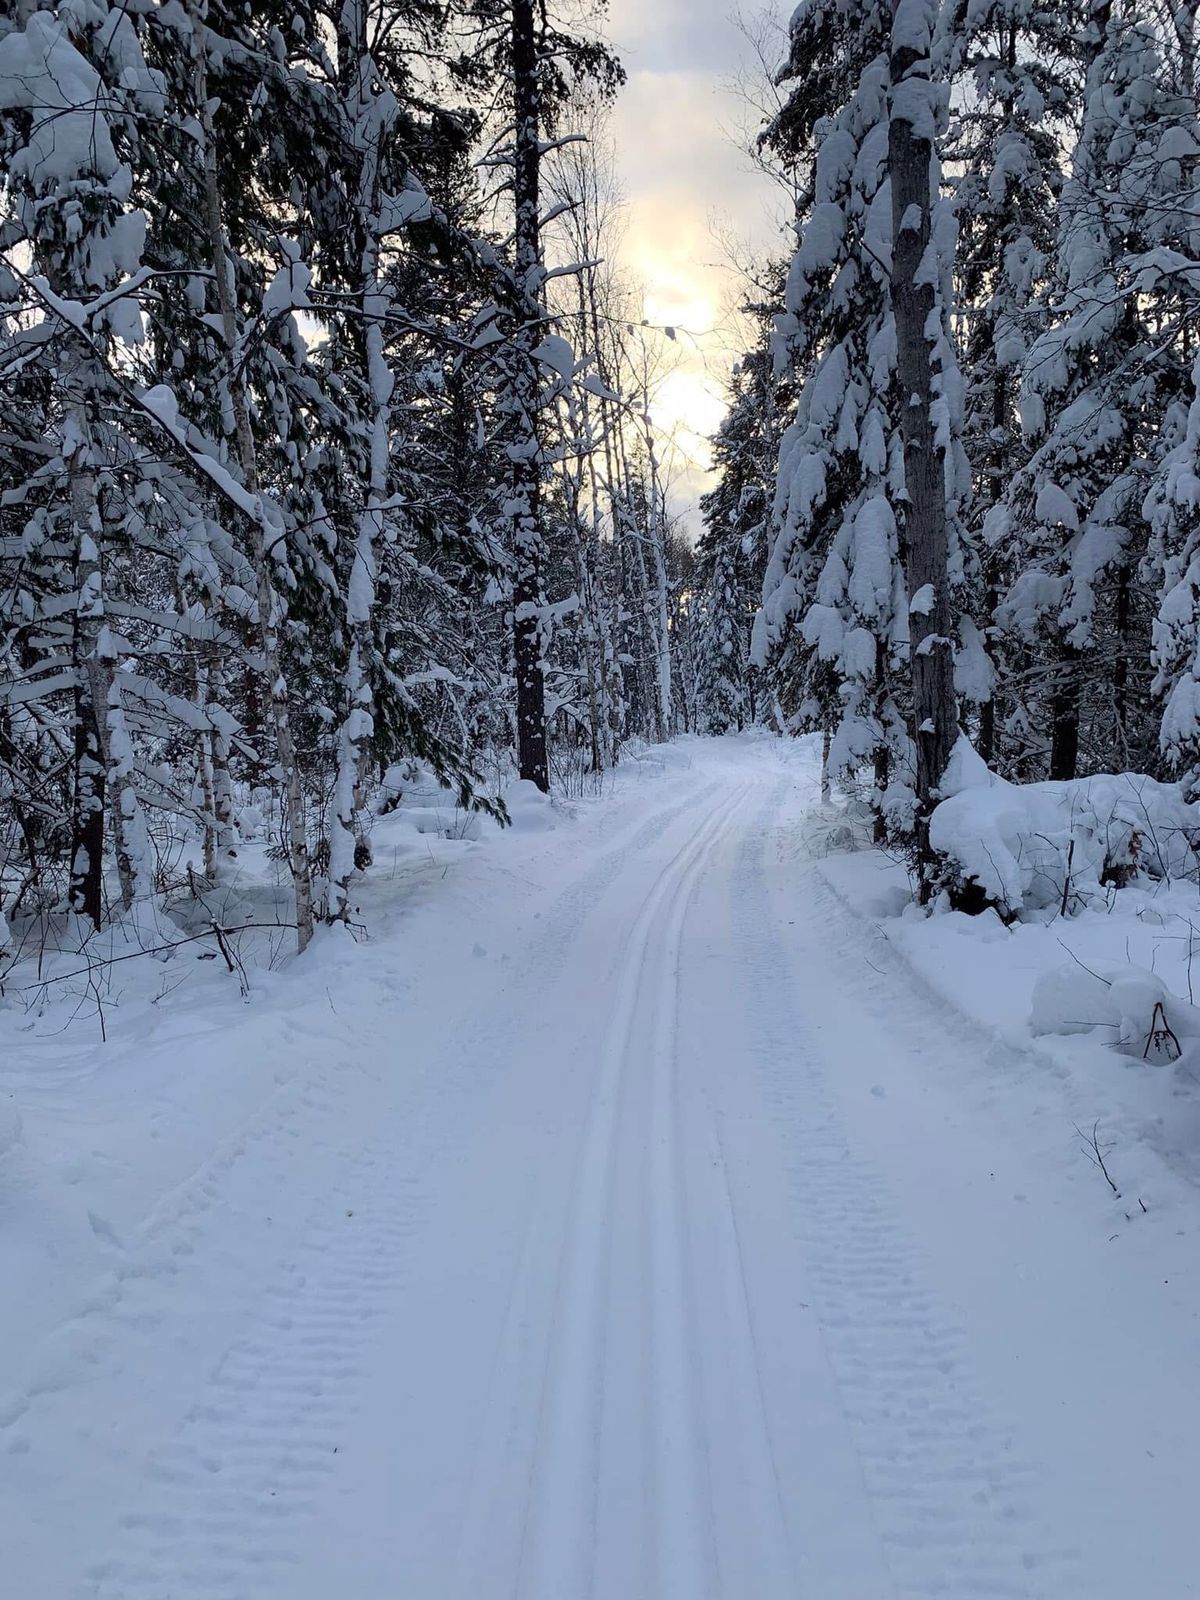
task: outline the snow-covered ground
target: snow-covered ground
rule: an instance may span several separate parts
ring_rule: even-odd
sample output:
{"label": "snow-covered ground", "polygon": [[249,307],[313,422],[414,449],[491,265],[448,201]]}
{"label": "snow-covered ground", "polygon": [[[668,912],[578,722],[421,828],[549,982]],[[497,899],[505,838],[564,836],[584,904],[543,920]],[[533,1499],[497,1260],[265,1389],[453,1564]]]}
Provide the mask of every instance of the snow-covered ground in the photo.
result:
{"label": "snow-covered ground", "polygon": [[[104,997],[106,1044],[88,996],[59,989],[0,1011],[0,1591],[28,1600],[746,1600],[1018,1597],[1173,1600],[1200,1593],[1193,1510],[1200,1459],[1199,1061],[1147,1066],[1087,1036],[1034,1038],[1028,1026],[1034,980],[1051,960],[1129,958],[1146,967],[1173,931],[1146,898],[1047,927],[902,914],[904,872],[872,852],[827,856],[811,749],[753,736],[683,743],[621,774],[603,798],[556,806],[519,796],[517,829],[470,842],[384,818],[361,899],[366,941],[327,931],[302,961],[252,969],[249,1001],[210,949],[127,963]],[[1095,1135],[1121,1193],[1115,1197],[1076,1130]]]}

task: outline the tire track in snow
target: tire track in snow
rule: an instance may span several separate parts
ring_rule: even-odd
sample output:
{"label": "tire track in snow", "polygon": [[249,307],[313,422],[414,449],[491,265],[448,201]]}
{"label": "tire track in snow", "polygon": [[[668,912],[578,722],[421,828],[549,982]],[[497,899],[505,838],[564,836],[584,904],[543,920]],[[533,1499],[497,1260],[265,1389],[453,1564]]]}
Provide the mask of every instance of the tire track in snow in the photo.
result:
{"label": "tire track in snow", "polygon": [[123,1549],[117,1557],[92,1564],[83,1593],[91,1600],[160,1600],[175,1595],[192,1600],[254,1600],[285,1585],[294,1562],[289,1531],[311,1512],[336,1471],[340,1433],[363,1396],[362,1372],[387,1318],[396,1314],[402,1286],[393,1263],[420,1221],[420,1195],[396,1163],[394,1147],[384,1141],[346,1161],[341,1177],[314,1207],[315,1220],[302,1246],[269,1282],[257,1323],[227,1351],[185,1418],[177,1438],[152,1457],[141,1504],[119,1519]]}
{"label": "tire track in snow", "polygon": [[[567,1157],[565,1174],[558,1169],[531,1185],[531,1199],[489,1368],[486,1402],[473,1445],[459,1525],[443,1593],[455,1600],[480,1600],[480,1596],[513,1592],[518,1578],[530,1490],[519,1483],[534,1472],[538,1422],[531,1419],[546,1383],[547,1332],[556,1286],[547,1283],[546,1264],[563,1258],[565,1232],[562,1216],[571,1211],[575,1166]],[[556,897],[544,930],[527,953],[530,971],[542,974],[547,992],[566,952],[579,961],[587,954],[586,922],[619,884],[621,868],[637,863],[683,817],[703,818],[722,785],[706,781],[702,787],[620,833],[584,876]],[[698,841],[704,821],[697,821],[695,833],[677,849],[647,891],[639,882],[643,912],[662,879]],[[609,971],[597,964],[590,981],[618,985],[628,954],[620,948]],[[606,927],[601,932],[603,956],[608,955],[613,943]],[[591,1096],[596,1093],[593,1067]]]}
{"label": "tire track in snow", "polygon": [[[680,1080],[679,1029],[680,984],[685,925],[697,886],[699,866],[675,898],[662,947],[664,975],[655,1018],[652,1107],[652,1314],[655,1332],[656,1575],[648,1593],[654,1596],[738,1596],[744,1591],[724,1581],[722,1542],[728,1520],[728,1507],[714,1505],[709,1456],[734,1447],[729,1423],[735,1431],[743,1481],[742,1509],[754,1522],[746,1540],[756,1600],[792,1595],[795,1575],[786,1536],[736,1222],[716,1126],[706,1105],[701,1106],[701,1128],[685,1122]],[[725,1368],[737,1414],[713,1437],[716,1419],[706,1408],[699,1345],[703,1344]],[[694,1274],[699,1263],[714,1271],[724,1339],[714,1339],[715,1328],[702,1327]],[[707,1159],[709,1138],[716,1144],[717,1160]]]}
{"label": "tire track in snow", "polygon": [[[605,1035],[571,1195],[571,1212],[559,1269],[558,1300],[549,1339],[535,1458],[532,1466],[521,1561],[514,1592],[522,1600],[585,1600],[593,1591],[606,1312],[605,1287],[611,1244],[612,1185],[621,1128],[622,1088],[638,1057],[634,1034],[643,994],[653,1009],[652,1049],[656,1107],[652,1161],[651,1388],[654,1413],[651,1523],[659,1594],[677,1593],[698,1600],[712,1592],[711,1517],[704,1514],[702,1449],[695,1432],[697,1401],[694,1362],[687,1335],[687,1275],[672,1102],[675,972],[683,906],[709,850],[729,825],[744,792],[735,792],[669,863],[646,898],[625,950],[611,1020]],[[666,912],[665,958],[650,959],[652,937]]]}
{"label": "tire track in snow", "polygon": [[677,1032],[680,947],[684,915],[694,883],[698,860],[674,894],[659,954],[662,967],[655,994],[651,1043],[650,1161],[650,1343],[653,1456],[651,1525],[658,1593],[678,1592],[704,1600],[713,1592],[714,1551],[711,1497],[707,1507],[701,1394],[694,1343],[689,1333],[693,1304],[679,1140]]}
{"label": "tire track in snow", "polygon": [[1033,1507],[1038,1477],[1020,1457],[1010,1431],[990,1417],[955,1320],[925,1287],[920,1255],[896,1219],[893,1204],[878,1176],[851,1148],[825,1080],[826,1066],[808,1031],[770,936],[774,915],[763,865],[777,803],[769,801],[742,846],[741,893],[733,909],[747,997],[748,1043],[766,1079],[767,1092],[790,1150],[790,1178],[798,1206],[806,1284],[851,1431],[897,1593],[906,1600],[1055,1600],[1077,1593],[1074,1552],[1061,1547],[1038,1526]]}
{"label": "tire track in snow", "polygon": [[[232,1174],[265,1151],[273,1158],[301,1140],[303,1125],[312,1124],[323,1142],[326,1123],[344,1095],[340,1064],[318,1049],[300,1055],[300,1066],[287,1069],[282,1054],[274,1086],[242,1122],[225,1133],[189,1175],[162,1194],[127,1242],[111,1271],[82,1294],[78,1310],[52,1329],[22,1382],[0,1393],[0,1435],[23,1418],[42,1395],[57,1393],[70,1384],[56,1350],[59,1345],[107,1347],[111,1341],[111,1323],[141,1325],[159,1313],[142,1305],[147,1285],[165,1280],[186,1284],[189,1262],[204,1255],[203,1229],[210,1214],[220,1211],[224,1191]],[[532,953],[547,966],[547,983],[563,959],[565,943],[579,915],[605,887],[619,863],[651,845],[679,815],[697,804],[696,794],[626,828],[552,901]],[[322,1037],[332,1051],[353,1042],[356,1062],[362,1059],[366,1042],[377,1042],[377,1030],[359,1028],[353,1041],[340,1037],[333,1026]],[[296,1046],[306,1039],[291,1021],[283,1021],[284,1041]],[[401,1006],[401,992],[389,978],[388,990]],[[718,786],[709,783],[700,796],[709,797]],[[94,1371],[80,1374],[93,1382]]]}

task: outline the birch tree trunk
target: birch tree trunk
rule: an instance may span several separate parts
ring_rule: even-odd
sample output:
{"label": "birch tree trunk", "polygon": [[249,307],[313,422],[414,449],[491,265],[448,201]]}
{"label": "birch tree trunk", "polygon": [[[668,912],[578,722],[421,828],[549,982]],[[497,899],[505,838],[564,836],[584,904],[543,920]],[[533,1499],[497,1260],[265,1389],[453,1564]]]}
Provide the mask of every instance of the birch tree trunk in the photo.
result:
{"label": "birch tree trunk", "polygon": [[277,628],[277,600],[270,572],[269,538],[277,532],[262,498],[247,395],[237,363],[237,317],[217,162],[215,130],[207,82],[207,29],[194,4],[191,8],[194,45],[195,96],[203,140],[203,162],[206,220],[224,341],[229,359],[229,383],[239,461],[246,490],[256,498],[259,512],[252,522],[252,563],[255,571],[259,642],[268,683],[277,764],[284,787],[285,824],[294,893],[298,951],[302,953],[312,938],[313,926],[311,869],[306,832],[300,772],[296,758],[287,685]]}
{"label": "birch tree trunk", "polygon": [[951,604],[949,595],[946,460],[936,436],[933,412],[935,337],[938,319],[937,275],[931,241],[934,188],[935,100],[930,78],[929,31],[917,18],[917,7],[901,0],[895,9],[891,59],[891,107],[888,161],[892,195],[893,243],[891,294],[895,319],[906,489],[905,529],[909,599],[921,594],[924,602],[910,612],[910,643],[918,816],[918,853],[921,901],[928,900],[933,886],[929,817],[957,735]]}
{"label": "birch tree trunk", "polygon": [[649,470],[650,505],[647,532],[651,538],[654,578],[656,674],[661,736],[664,741],[671,737],[674,720],[669,611],[669,591],[665,552],[666,520],[666,498],[661,486],[652,423],[649,412],[649,386],[647,373],[643,393],[643,426]]}
{"label": "birch tree trunk", "polygon": [[360,265],[357,297],[362,316],[362,383],[369,414],[369,469],[349,579],[347,606],[350,648],[344,687],[344,716],[339,740],[330,859],[330,919],[346,918],[349,911],[348,887],[363,840],[359,816],[359,797],[374,728],[374,705],[369,668],[373,647],[372,621],[376,595],[377,551],[383,535],[383,507],[388,493],[391,405],[394,381],[384,354],[384,322],[391,302],[381,277],[380,163],[383,143],[390,131],[395,103],[388,93],[373,93],[374,68],[369,51],[366,0],[344,0],[338,23],[338,67],[343,103],[352,134],[356,168],[348,177],[355,210],[356,251]]}

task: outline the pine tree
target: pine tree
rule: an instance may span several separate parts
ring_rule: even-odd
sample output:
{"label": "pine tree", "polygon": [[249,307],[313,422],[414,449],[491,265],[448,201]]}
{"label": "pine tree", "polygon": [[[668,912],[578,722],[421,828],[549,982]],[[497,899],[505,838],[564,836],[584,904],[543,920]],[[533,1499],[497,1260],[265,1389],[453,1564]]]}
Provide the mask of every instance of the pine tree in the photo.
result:
{"label": "pine tree", "polygon": [[[791,708],[792,726],[818,728],[830,736],[830,765],[836,774],[871,767],[880,831],[886,809],[901,827],[911,822],[916,763],[910,731],[909,600],[906,591],[903,524],[907,499],[891,278],[892,200],[888,168],[889,122],[893,119],[889,55],[892,21],[890,6],[861,1],[848,9],[813,0],[793,14],[788,74],[796,85],[769,137],[795,157],[813,148],[811,179],[798,220],[799,246],[787,277],[785,314],[778,320],[779,343],[797,378],[797,412],[782,441],[774,515],[777,528],[766,571],[763,606],[755,625],[754,655]],[[942,428],[940,448],[947,453],[950,496],[957,496],[960,457]],[[962,567],[951,517],[950,581],[961,583]],[[939,342],[937,359],[950,380],[949,351]]]}
{"label": "pine tree", "polygon": [[732,375],[729,409],[713,444],[717,487],[700,499],[705,526],[698,543],[696,641],[699,705],[710,732],[722,732],[755,720],[759,714],[755,669],[750,661],[750,629],[762,586],[769,531],[772,487],[787,399],[786,388],[775,379],[765,321],[759,345],[738,363]]}
{"label": "pine tree", "polygon": [[918,863],[921,901],[931,898],[940,874],[928,839],[928,821],[959,730],[955,687],[955,624],[952,584],[956,539],[955,519],[963,488],[959,454],[960,382],[949,332],[949,295],[955,238],[951,209],[941,198],[937,142],[945,110],[946,92],[935,76],[933,54],[938,9],[932,0],[899,0],[894,13],[890,61],[889,171],[893,222],[891,301],[895,323],[904,459],[905,504],[904,511],[912,689]]}
{"label": "pine tree", "polygon": [[[577,83],[591,79],[603,95],[621,81],[620,66],[601,43],[565,32],[529,0],[475,0],[467,9],[480,31],[469,65],[464,58],[459,69],[468,82],[488,78],[500,87],[507,127],[498,140],[489,165],[507,174],[513,227],[510,251],[496,254],[495,302],[480,329],[490,342],[498,380],[497,403],[510,475],[503,507],[510,564],[518,771],[544,790],[549,786],[543,662],[549,643],[542,572],[545,552],[539,509],[547,468],[544,412],[558,395],[562,351],[545,341],[547,269],[542,246],[542,163],[558,137],[558,121]],[[543,390],[547,367],[552,375],[549,400]]]}
{"label": "pine tree", "polygon": [[703,730],[714,735],[743,729],[752,715],[747,678],[746,596],[740,578],[737,553],[727,539],[715,548],[706,582],[699,599],[697,652],[699,656],[698,704]]}
{"label": "pine tree", "polygon": [[1169,280],[1160,252],[1171,247],[1180,221],[1181,163],[1160,158],[1179,133],[1178,103],[1166,88],[1155,33],[1122,6],[1094,5],[1083,125],[1062,199],[1049,325],[1026,355],[1020,403],[1023,421],[1036,447],[988,522],[994,537],[1018,548],[1021,566],[998,610],[998,621],[1044,666],[1043,702],[1051,729],[1048,774],[1057,779],[1145,757],[1133,712],[1146,684],[1150,610],[1135,580],[1150,541],[1143,510],[1160,419],[1186,380],[1180,349],[1161,337],[1159,318]]}
{"label": "pine tree", "polygon": [[[151,121],[161,108],[160,86],[146,66],[136,28],[123,9],[97,3],[81,19],[44,9],[0,25],[0,139],[13,202],[2,288],[8,303],[7,352],[18,374],[31,362],[43,370],[40,382],[23,373],[20,383],[42,397],[40,424],[50,448],[48,457],[12,461],[8,503],[33,510],[20,536],[40,573],[31,592],[22,580],[6,652],[25,656],[19,667],[27,677],[46,663],[46,643],[55,640],[50,658],[68,668],[30,685],[25,704],[50,697],[69,684],[72,780],[68,904],[96,929],[104,919],[103,871],[109,806],[136,831],[136,802],[126,798],[129,776],[119,698],[113,700],[115,644],[108,623],[106,587],[111,557],[111,494],[131,454],[112,419],[114,345],[136,346],[144,336],[137,298],[146,219],[130,201],[130,163],[137,159],[141,123]],[[22,360],[22,312],[36,320],[32,347]],[[19,635],[38,621],[41,644],[24,644]],[[57,547],[47,563],[38,559],[49,539]],[[29,269],[19,266],[18,243],[28,250]]]}
{"label": "pine tree", "polygon": [[1070,116],[1080,88],[1077,35],[1080,19],[1068,8],[1040,8],[1021,0],[962,0],[948,17],[943,42],[956,91],[945,145],[959,223],[955,277],[964,382],[963,445],[971,464],[975,490],[964,515],[969,539],[985,567],[976,618],[992,651],[1005,653],[998,691],[1003,701],[998,730],[995,680],[983,652],[976,657],[981,673],[973,695],[980,707],[977,745],[985,761],[1007,760],[1014,735],[1019,749],[1023,709],[1013,687],[1021,663],[1001,631],[992,629],[992,613],[1015,574],[1012,541],[987,542],[983,530],[988,511],[1003,498],[1024,451],[1016,405],[1022,363],[1046,316],[1044,291],[1048,264],[1053,255],[1058,202],[1065,179],[1062,150],[1070,135]]}
{"label": "pine tree", "polygon": [[1176,436],[1147,495],[1144,511],[1152,524],[1157,557],[1163,571],[1162,593],[1153,630],[1153,663],[1156,670],[1154,690],[1164,701],[1160,733],[1161,747],[1170,769],[1182,776],[1189,799],[1200,795],[1200,364],[1198,360],[1193,371],[1194,394],[1190,407],[1179,406],[1172,420]]}
{"label": "pine tree", "polygon": [[794,86],[788,102],[768,137],[795,157],[812,148],[812,167],[778,329],[782,352],[797,376],[797,415],[782,440],[774,515],[777,527],[767,566],[754,643],[756,664],[768,671],[792,710],[794,728],[823,728],[832,734],[831,764],[838,773],[873,766],[876,804],[881,805],[893,768],[909,766],[905,692],[901,680],[907,632],[897,508],[904,494],[902,449],[896,425],[894,328],[889,301],[890,211],[887,171],[889,7],[871,0],[846,8],[811,0],[792,16],[788,77]]}

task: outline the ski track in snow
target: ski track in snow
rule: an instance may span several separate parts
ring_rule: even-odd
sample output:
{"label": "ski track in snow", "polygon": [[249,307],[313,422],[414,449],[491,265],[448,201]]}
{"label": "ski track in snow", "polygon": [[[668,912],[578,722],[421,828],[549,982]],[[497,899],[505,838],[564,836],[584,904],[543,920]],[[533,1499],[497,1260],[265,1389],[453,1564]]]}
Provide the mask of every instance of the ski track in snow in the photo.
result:
{"label": "ski track in snow", "polygon": [[[366,1073],[366,1085],[356,1084],[358,1118],[380,1108],[378,1063],[390,1050],[379,1021],[357,1028],[355,1058],[349,1059],[335,1024],[326,1031],[332,1052],[304,1052],[302,1030],[285,1020],[282,1040],[302,1061],[244,1124],[224,1138],[199,1168],[155,1205],[135,1242],[114,1252],[113,1269],[34,1355],[26,1381],[0,1401],[0,1489],[28,1474],[27,1440],[49,1407],[76,1447],[91,1448],[97,1430],[72,1422],[82,1389],[109,1380],[113,1466],[125,1467],[120,1418],[152,1371],[168,1331],[184,1347],[189,1333],[171,1328],[173,1300],[203,1302],[209,1288],[204,1269],[217,1260],[223,1269],[217,1293],[236,1292],[246,1330],[217,1358],[200,1398],[145,1463],[146,1488],[118,1521],[138,1554],[89,1559],[79,1585],[40,1592],[108,1600],[259,1596],[274,1566],[287,1567],[286,1552],[272,1531],[288,1515],[301,1515],[314,1497],[292,1489],[298,1470],[312,1481],[332,1469],[334,1424],[362,1394],[352,1356],[381,1315],[381,1286],[395,1282],[393,1243],[409,1231],[393,1208],[397,1193],[418,1205],[415,1175],[432,1163],[445,1139],[427,1125],[440,1097],[432,1086],[424,1106],[411,1091],[381,1108],[392,1121],[387,1135],[360,1154],[349,1131],[344,1075]],[[551,900],[529,955],[550,983],[576,920],[621,863],[648,847],[697,797],[693,795],[623,829]],[[316,1191],[293,1238],[296,1248],[263,1294],[261,1271],[271,1260],[240,1260],[224,1235],[229,1213],[297,1183],[296,1156],[307,1164],[299,1180]],[[474,1069],[505,1032],[502,1015],[463,1026],[464,1056]],[[403,1008],[399,986],[384,979],[379,1011],[385,1017]],[[321,1326],[343,1341],[340,1357],[322,1369]],[[328,1230],[349,1208],[359,1221],[342,1239]],[[174,1372],[164,1374],[159,1403],[170,1412]],[[266,1409],[234,1396],[255,1394],[277,1389]],[[361,1277],[347,1276],[346,1261],[362,1263]],[[513,1001],[510,1033],[526,998]],[[239,1458],[259,1469],[224,1470]]]}
{"label": "ski track in snow", "polygon": [[[460,931],[513,951],[463,971],[456,1016],[402,980],[405,922],[365,951],[369,1000],[352,1015],[284,1022],[279,1086],[125,1242],[95,1219],[114,1270],[34,1357],[0,1413],[0,1505],[32,1508],[7,1545],[21,1600],[524,1600],[1113,1600],[1129,1592],[1085,1548],[1099,1511],[1055,1482],[1055,1421],[1042,1433],[993,1381],[995,1350],[982,1359],[980,1301],[962,1315],[943,1257],[929,1251],[896,1180],[937,1156],[937,1127],[919,1152],[870,1145],[845,1085],[854,1050],[886,1042],[888,1082],[918,1081],[928,1004],[893,966],[875,982],[856,972],[869,936],[809,871],[804,905],[779,887],[811,776],[761,742],[715,749],[613,817],[602,814],[549,883],[528,848],[511,904],[473,906]],[[1063,1290],[1063,1340],[1085,1340],[1092,1331]],[[1145,1600],[1179,1600],[1196,1591],[1174,1579]]]}
{"label": "ski track in snow", "polygon": [[738,790],[674,857],[647,898],[629,939],[599,1060],[596,1085],[576,1172],[553,1326],[550,1330],[537,1453],[532,1472],[517,1593],[532,1597],[592,1594],[594,1585],[604,1399],[611,1386],[605,1364],[606,1289],[611,1260],[617,1150],[648,1095],[627,1080],[640,1070],[648,1086],[649,1236],[646,1372],[638,1375],[650,1407],[651,1461],[640,1471],[647,1490],[648,1568],[656,1574],[658,1593],[674,1587],[699,1598],[711,1592],[710,1518],[703,1504],[703,1459],[699,1444],[694,1353],[691,1347],[685,1205],[680,1186],[674,1052],[680,938],[689,892],[710,848],[728,827],[743,793]]}

